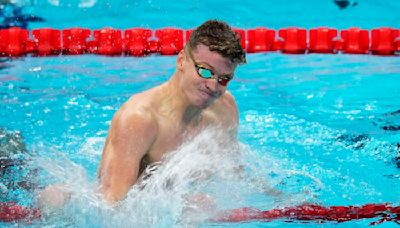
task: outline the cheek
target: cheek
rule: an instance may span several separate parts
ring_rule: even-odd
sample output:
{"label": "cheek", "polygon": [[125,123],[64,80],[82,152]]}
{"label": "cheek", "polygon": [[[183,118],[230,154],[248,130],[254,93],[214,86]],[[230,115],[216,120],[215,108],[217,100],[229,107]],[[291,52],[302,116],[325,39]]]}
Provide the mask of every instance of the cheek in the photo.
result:
{"label": "cheek", "polygon": [[194,94],[195,94],[198,89],[201,85],[201,80],[198,80],[198,79],[193,73],[190,69],[186,69],[185,74],[183,74],[183,77],[180,84],[181,84],[181,88],[184,90],[187,95]]}
{"label": "cheek", "polygon": [[187,82],[187,86],[192,87],[192,88],[194,87],[198,88],[197,87],[201,86],[202,83],[204,83],[202,78],[200,78],[197,74],[197,72],[193,71],[189,71],[191,72],[188,72],[186,79],[188,83]]}

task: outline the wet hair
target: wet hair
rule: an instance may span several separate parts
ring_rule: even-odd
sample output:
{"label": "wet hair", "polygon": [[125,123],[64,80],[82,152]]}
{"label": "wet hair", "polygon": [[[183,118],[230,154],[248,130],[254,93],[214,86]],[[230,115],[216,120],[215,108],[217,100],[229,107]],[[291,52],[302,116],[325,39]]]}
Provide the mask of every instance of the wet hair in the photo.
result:
{"label": "wet hair", "polygon": [[191,34],[189,39],[188,44],[193,51],[197,46],[197,45],[202,44],[209,47],[210,51],[214,51],[220,54],[224,57],[230,59],[230,61],[234,63],[241,64],[246,63],[245,53],[243,49],[240,44],[240,38],[231,28],[227,23],[221,21],[215,20],[208,20],[195,29]]}

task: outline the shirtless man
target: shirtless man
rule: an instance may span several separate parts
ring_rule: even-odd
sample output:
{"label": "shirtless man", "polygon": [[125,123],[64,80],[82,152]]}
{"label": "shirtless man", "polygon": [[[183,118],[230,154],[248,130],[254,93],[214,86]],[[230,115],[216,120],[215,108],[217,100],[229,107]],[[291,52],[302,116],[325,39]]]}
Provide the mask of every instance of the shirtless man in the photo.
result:
{"label": "shirtless man", "polygon": [[124,198],[129,190],[136,182],[141,173],[148,164],[160,161],[165,154],[175,149],[186,139],[197,134],[207,126],[225,128],[232,140],[236,140],[238,121],[238,111],[234,98],[227,90],[227,83],[233,78],[235,69],[238,65],[246,62],[245,54],[235,34],[225,22],[211,20],[204,23],[191,33],[190,39],[183,50],[179,52],[176,62],[176,70],[170,80],[159,86],[132,96],[114,116],[108,133],[99,168],[99,175],[101,187],[101,192],[105,201],[111,203],[117,202]]}
{"label": "shirtless man", "polygon": [[[137,181],[146,166],[152,163],[161,161],[165,154],[177,148],[180,144],[194,136],[205,128],[209,126],[222,128],[236,142],[238,119],[238,110],[233,96],[226,91],[228,82],[233,78],[235,69],[238,65],[246,62],[245,54],[235,34],[225,22],[211,20],[204,23],[191,33],[190,39],[183,50],[179,52],[176,62],[176,70],[169,81],[154,88],[132,96],[114,115],[105,144],[99,168],[100,188],[103,198],[106,202],[112,204],[125,198],[128,191]],[[70,195],[62,185],[47,187],[39,196],[39,202],[45,205],[58,207],[64,204]]]}

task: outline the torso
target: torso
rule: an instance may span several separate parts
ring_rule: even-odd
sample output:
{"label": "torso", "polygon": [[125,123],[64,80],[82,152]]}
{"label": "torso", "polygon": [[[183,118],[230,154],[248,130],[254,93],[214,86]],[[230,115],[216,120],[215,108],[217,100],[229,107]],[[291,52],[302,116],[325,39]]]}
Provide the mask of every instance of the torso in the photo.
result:
{"label": "torso", "polygon": [[233,134],[237,127],[237,108],[232,96],[228,92],[223,95],[209,107],[203,110],[199,119],[196,123],[190,124],[183,126],[180,120],[169,116],[164,112],[156,109],[161,108],[162,110],[161,104],[162,100],[158,99],[159,87],[146,92],[146,94],[141,94],[139,98],[127,102],[134,102],[142,98],[144,98],[143,102],[149,103],[154,111],[154,117],[158,124],[158,130],[156,139],[151,147],[143,158],[141,164],[140,171],[144,170],[146,166],[152,163],[161,161],[163,156],[167,153],[174,150],[186,140],[195,136],[208,126],[219,127],[225,129]]}

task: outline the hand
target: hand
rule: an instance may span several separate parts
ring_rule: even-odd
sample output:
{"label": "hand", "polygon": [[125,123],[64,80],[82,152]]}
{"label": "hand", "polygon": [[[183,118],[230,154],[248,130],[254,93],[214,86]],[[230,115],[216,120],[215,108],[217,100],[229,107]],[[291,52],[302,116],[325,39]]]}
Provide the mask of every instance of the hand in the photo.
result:
{"label": "hand", "polygon": [[38,194],[38,206],[42,209],[48,210],[49,209],[58,209],[64,206],[69,199],[70,199],[71,193],[70,193],[65,185],[52,185],[48,186]]}
{"label": "hand", "polygon": [[194,193],[190,195],[185,197],[185,207],[183,208],[182,217],[182,221],[186,223],[191,223],[191,224],[195,223],[199,223],[206,220],[216,212],[217,205],[214,199],[210,196],[206,194],[202,193]]}
{"label": "hand", "polygon": [[210,212],[215,210],[216,208],[216,203],[214,199],[210,196],[206,194],[202,193],[196,193],[186,197],[186,201],[189,208],[191,208],[195,210],[206,212]]}

